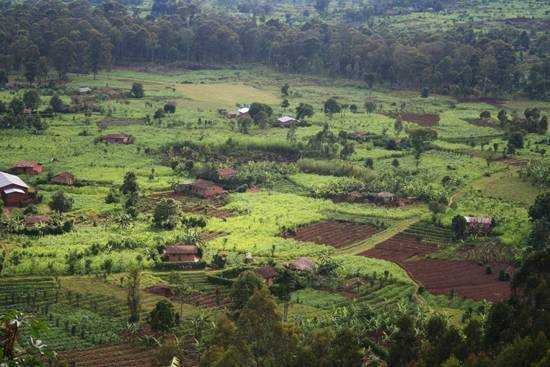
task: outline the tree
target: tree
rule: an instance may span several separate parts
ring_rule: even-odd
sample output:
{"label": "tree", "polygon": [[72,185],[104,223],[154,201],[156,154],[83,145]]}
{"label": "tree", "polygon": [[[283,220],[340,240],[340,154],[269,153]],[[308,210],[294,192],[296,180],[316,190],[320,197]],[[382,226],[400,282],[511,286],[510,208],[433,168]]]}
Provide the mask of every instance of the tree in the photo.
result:
{"label": "tree", "polygon": [[400,164],[399,165],[399,161],[398,159],[394,158],[391,163],[391,164],[394,168],[398,168]]}
{"label": "tree", "polygon": [[169,330],[175,326],[175,315],[174,311],[173,306],[169,301],[165,300],[161,300],[156,304],[154,309],[150,312],[148,321],[151,328],[155,331],[160,331],[165,332]]}
{"label": "tree", "polygon": [[287,100],[289,99],[284,99],[281,104],[281,108],[285,109],[286,110],[290,105],[289,101]]}
{"label": "tree", "polygon": [[288,96],[289,94],[289,86],[286,82],[281,88],[281,94],[284,96]]}
{"label": "tree", "polygon": [[51,209],[60,213],[63,213],[68,211],[71,210],[74,201],[71,197],[66,197],[62,191],[57,191],[52,197],[48,205]]}
{"label": "tree", "polygon": [[53,65],[58,72],[60,79],[65,79],[66,75],[73,64],[75,55],[74,48],[74,44],[66,37],[62,37],[55,42],[52,47],[51,53],[52,57]]}
{"label": "tree", "polygon": [[9,108],[9,109],[14,116],[16,116],[20,115],[23,111],[25,107],[25,106],[22,100],[17,97],[15,97],[10,101]]}
{"label": "tree", "polygon": [[504,110],[500,110],[497,116],[498,119],[501,127],[504,127],[508,123],[508,119],[507,112]]}
{"label": "tree", "polygon": [[397,118],[394,123],[394,129],[397,135],[399,136],[404,127],[402,122],[400,118]]}
{"label": "tree", "polygon": [[134,172],[130,171],[125,174],[124,178],[123,183],[120,188],[120,190],[124,195],[128,195],[132,193],[136,193],[136,195],[139,191],[139,186],[137,182],[137,178]]}
{"label": "tree", "polygon": [[529,214],[530,220],[533,224],[529,238],[529,243],[535,250],[540,250],[550,246],[550,192],[546,192],[538,195],[533,204],[529,209]]}
{"label": "tree", "polygon": [[271,116],[273,112],[272,108],[269,105],[262,103],[255,102],[250,105],[249,114],[250,116],[254,121],[257,124],[264,120],[264,121]]}
{"label": "tree", "polygon": [[5,87],[8,82],[8,75],[6,71],[2,69],[0,69],[0,89],[6,88]]}
{"label": "tree", "polygon": [[424,98],[428,98],[430,94],[430,89],[427,87],[423,87],[421,93],[421,97]]}
{"label": "tree", "polygon": [[178,202],[171,198],[163,198],[158,203],[155,208],[153,218],[154,227],[170,230],[174,229],[176,227],[179,215],[179,207]]}
{"label": "tree", "polygon": [[427,149],[429,141],[437,139],[437,131],[427,128],[413,128],[408,131],[411,147],[419,154],[423,152]]}
{"label": "tree", "polygon": [[303,103],[299,103],[301,104],[296,108],[296,118],[299,120],[303,119],[307,117],[310,117],[314,115],[314,111],[312,106],[308,104]]}
{"label": "tree", "polygon": [[368,169],[373,169],[374,163],[373,159],[371,158],[366,158],[364,163],[365,167],[370,168]]}
{"label": "tree", "polygon": [[234,315],[238,315],[241,309],[246,305],[248,301],[255,291],[266,287],[262,279],[259,278],[254,272],[250,271],[246,271],[242,272],[233,284],[230,294],[231,302],[230,308]]}
{"label": "tree", "polygon": [[164,105],[163,109],[165,113],[171,113],[171,114],[175,113],[176,109],[176,107],[175,103],[171,102],[169,102]]}
{"label": "tree", "polygon": [[415,321],[411,316],[405,315],[400,318],[397,324],[398,330],[393,336],[391,345],[389,351],[388,365],[391,367],[403,367],[416,360],[420,352],[420,340],[416,332],[416,325]]}
{"label": "tree", "polygon": [[451,225],[453,232],[455,238],[460,240],[461,239],[465,239],[467,235],[467,223],[465,218],[461,215],[456,215],[452,220],[452,225]]}
{"label": "tree", "polygon": [[27,90],[24,94],[23,98],[23,102],[26,108],[28,108],[32,110],[36,110],[40,104],[40,96],[37,91],[33,90]]}
{"label": "tree", "polygon": [[132,323],[139,323],[140,319],[141,307],[141,297],[140,292],[141,274],[141,270],[139,266],[131,266],[128,272],[127,301],[128,307],[130,311],[129,322]]}
{"label": "tree", "polygon": [[144,92],[143,85],[140,83],[133,83],[130,93],[130,97],[135,98],[143,98],[144,96]]}
{"label": "tree", "polygon": [[342,108],[338,101],[333,97],[328,99],[328,100],[324,102],[324,112],[327,114],[332,115],[332,114],[341,112]]}
{"label": "tree", "polygon": [[368,114],[370,114],[376,111],[377,105],[373,100],[367,100],[365,103],[365,109]]}
{"label": "tree", "polygon": [[53,95],[50,100],[49,104],[53,111],[57,113],[62,113],[67,111],[67,108],[64,103],[58,95]]}

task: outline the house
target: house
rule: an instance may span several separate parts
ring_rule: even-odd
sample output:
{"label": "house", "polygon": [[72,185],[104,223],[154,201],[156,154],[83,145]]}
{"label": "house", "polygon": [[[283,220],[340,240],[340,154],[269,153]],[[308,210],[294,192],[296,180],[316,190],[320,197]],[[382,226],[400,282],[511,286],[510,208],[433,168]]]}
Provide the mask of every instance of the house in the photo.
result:
{"label": "house", "polygon": [[197,262],[202,258],[202,253],[199,247],[191,245],[180,245],[167,246],[162,255],[162,259],[167,262]]}
{"label": "house", "polygon": [[4,172],[0,172],[0,195],[3,202],[5,206],[10,207],[19,207],[24,205],[29,202],[30,198],[28,193],[29,187],[25,182],[18,177],[14,175]]}
{"label": "house", "polygon": [[184,193],[184,194],[196,196],[205,199],[210,199],[219,198],[225,196],[227,192],[220,186],[211,181],[206,180],[202,179],[197,179],[194,183],[176,186],[174,191]]}
{"label": "house", "polygon": [[229,119],[236,118],[245,117],[249,117],[249,113],[250,109],[249,107],[244,107],[240,108],[235,111],[230,112],[226,113],[226,117],[231,118]]}
{"label": "house", "polygon": [[305,257],[300,257],[294,261],[289,264],[289,267],[297,271],[313,271],[315,267],[315,264],[309,259]]}
{"label": "house", "polygon": [[50,183],[53,184],[62,185],[66,185],[70,186],[74,185],[76,180],[74,175],[69,172],[61,172],[50,179]]}
{"label": "house", "polygon": [[258,276],[264,279],[268,287],[270,287],[274,284],[274,280],[275,280],[278,274],[277,270],[272,266],[268,265],[266,265],[256,269],[255,272]]}
{"label": "house", "polygon": [[285,127],[289,127],[296,123],[297,120],[295,118],[288,116],[284,116],[277,119],[278,125],[278,126]]}
{"label": "house", "polygon": [[489,234],[492,228],[493,222],[492,218],[488,217],[482,217],[464,216],[465,219],[468,226],[468,230],[470,233],[483,234]]}
{"label": "house", "polygon": [[243,108],[239,108],[237,111],[239,117],[244,117],[249,115],[250,108],[248,107],[241,107]]}
{"label": "house", "polygon": [[128,134],[118,133],[114,133],[116,134],[111,134],[103,136],[98,138],[98,140],[103,142],[117,144],[132,144],[134,141],[134,137]]}
{"label": "house", "polygon": [[89,87],[81,87],[78,89],[78,93],[81,94],[87,94],[91,92],[93,90]]}
{"label": "house", "polygon": [[43,172],[43,166],[40,164],[34,161],[28,161],[22,160],[24,161],[18,161],[14,166],[10,168],[9,172],[17,175],[18,174],[35,175],[39,174]]}

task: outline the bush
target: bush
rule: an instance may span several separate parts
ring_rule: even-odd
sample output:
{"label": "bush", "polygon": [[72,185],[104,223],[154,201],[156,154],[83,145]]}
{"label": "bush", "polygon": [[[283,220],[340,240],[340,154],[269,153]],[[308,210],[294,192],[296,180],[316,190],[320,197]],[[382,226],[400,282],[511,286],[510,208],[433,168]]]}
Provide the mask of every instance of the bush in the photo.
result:
{"label": "bush", "polygon": [[62,191],[58,191],[53,195],[51,200],[48,205],[51,209],[60,213],[66,212],[70,210],[72,207],[74,201],[71,197],[66,197]]}
{"label": "bush", "polygon": [[134,98],[143,98],[144,96],[144,92],[143,85],[140,83],[133,83],[130,93],[130,96]]}
{"label": "bush", "polygon": [[154,309],[150,312],[149,319],[149,323],[151,327],[154,331],[167,331],[175,326],[175,315],[173,305],[169,302],[165,300],[161,300],[156,304]]}

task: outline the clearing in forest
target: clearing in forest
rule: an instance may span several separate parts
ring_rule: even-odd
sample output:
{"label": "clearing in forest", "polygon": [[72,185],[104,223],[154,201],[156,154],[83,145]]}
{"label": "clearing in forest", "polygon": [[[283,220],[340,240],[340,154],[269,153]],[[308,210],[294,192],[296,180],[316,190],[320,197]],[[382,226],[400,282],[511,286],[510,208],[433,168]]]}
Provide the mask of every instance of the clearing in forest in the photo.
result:
{"label": "clearing in forest", "polygon": [[424,259],[425,256],[437,251],[437,246],[420,242],[413,235],[399,234],[379,244],[374,248],[364,252],[360,255],[395,262],[405,269],[413,279],[421,284],[428,291],[433,294],[447,295],[454,293],[460,297],[478,300],[485,299],[492,302],[507,299],[510,295],[510,283],[498,280],[500,270],[508,270],[508,265],[499,263],[491,264],[491,274],[487,273],[486,268],[472,261],[458,260],[434,260]]}

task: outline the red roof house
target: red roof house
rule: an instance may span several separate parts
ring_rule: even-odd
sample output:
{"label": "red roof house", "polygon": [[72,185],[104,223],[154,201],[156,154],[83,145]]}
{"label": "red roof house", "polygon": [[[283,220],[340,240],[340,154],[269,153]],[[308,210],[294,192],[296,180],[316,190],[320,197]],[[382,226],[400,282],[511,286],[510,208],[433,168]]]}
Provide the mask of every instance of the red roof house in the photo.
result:
{"label": "red roof house", "polygon": [[43,172],[43,166],[40,164],[34,161],[28,161],[22,160],[24,161],[18,161],[14,166],[9,169],[10,173],[17,174],[21,174],[34,175],[39,174]]}
{"label": "red roof house", "polygon": [[219,179],[224,180],[228,180],[232,178],[237,174],[237,170],[233,168],[229,167],[227,168],[221,168],[217,171]]}
{"label": "red roof house", "polygon": [[66,185],[73,186],[76,180],[74,175],[69,172],[61,172],[50,179],[50,183],[55,184],[62,185]]}
{"label": "red roof house", "polygon": [[189,245],[175,245],[166,247],[162,256],[162,259],[167,262],[197,262],[202,258],[201,250],[197,246]]}

